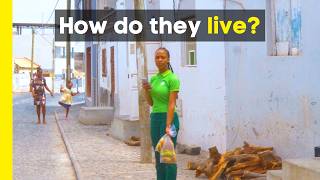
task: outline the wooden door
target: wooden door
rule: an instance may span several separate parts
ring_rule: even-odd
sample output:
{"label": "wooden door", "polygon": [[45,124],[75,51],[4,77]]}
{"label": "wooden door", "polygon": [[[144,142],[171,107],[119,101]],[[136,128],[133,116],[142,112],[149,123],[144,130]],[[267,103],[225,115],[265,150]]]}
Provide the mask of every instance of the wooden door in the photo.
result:
{"label": "wooden door", "polygon": [[111,106],[114,106],[114,102],[115,86],[115,72],[114,57],[114,46],[113,46],[111,47],[110,48],[110,57],[111,73],[111,99],[110,99],[111,101],[110,102]]}
{"label": "wooden door", "polygon": [[91,47],[87,47],[89,48],[86,48],[86,95],[87,97],[91,97]]}

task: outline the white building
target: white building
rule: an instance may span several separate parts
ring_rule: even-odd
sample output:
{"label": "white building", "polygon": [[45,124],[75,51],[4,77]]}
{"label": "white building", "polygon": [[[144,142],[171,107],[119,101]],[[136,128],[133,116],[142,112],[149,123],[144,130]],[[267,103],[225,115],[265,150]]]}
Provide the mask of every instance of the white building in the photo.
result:
{"label": "white building", "polygon": [[[217,0],[213,1],[201,0],[197,1],[189,0],[176,1],[175,7],[181,9],[266,9],[266,42],[258,42],[154,42],[146,44],[146,49],[150,76],[157,72],[153,62],[154,50],[161,46],[166,47],[171,52],[171,61],[174,71],[179,77],[181,81],[181,90],[179,94],[178,106],[181,125],[178,142],[184,144],[193,144],[198,145],[205,149],[216,145],[221,152],[242,145],[244,140],[257,145],[273,146],[279,155],[285,158],[304,157],[313,157],[313,147],[319,145],[320,138],[318,118],[320,114],[317,108],[320,87],[316,83],[319,76],[319,64],[317,60],[320,56],[320,49],[316,44],[320,39],[316,32],[320,25],[313,14],[319,7],[315,0],[308,2],[303,2],[299,0],[281,1],[250,0],[236,1]],[[102,42],[97,45],[97,59],[96,63],[99,92],[96,97],[100,99],[98,105],[115,106],[115,122],[117,128],[126,126],[118,122],[127,122],[132,127],[138,127],[138,109],[136,59],[135,42]],[[172,9],[174,2],[169,0],[159,1],[145,1],[147,9]],[[285,24],[278,22],[276,12],[289,12],[303,18],[302,24],[293,20],[294,16],[285,17]],[[132,1],[119,0],[116,4],[117,9],[133,9]],[[295,32],[290,35],[281,34],[283,29],[287,32]],[[124,138],[128,135],[116,134],[120,138]],[[106,98],[100,94],[106,93]],[[131,133],[137,133],[134,129]]]}

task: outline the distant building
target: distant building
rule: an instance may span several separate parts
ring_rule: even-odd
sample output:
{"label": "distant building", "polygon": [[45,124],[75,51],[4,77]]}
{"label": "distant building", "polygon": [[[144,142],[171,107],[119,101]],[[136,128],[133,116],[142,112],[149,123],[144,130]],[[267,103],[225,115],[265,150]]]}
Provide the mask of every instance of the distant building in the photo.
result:
{"label": "distant building", "polygon": [[[32,61],[29,59],[25,57],[21,58],[15,58],[13,59],[14,63],[14,73],[25,73],[29,74],[31,73],[32,65]],[[35,63],[33,63],[33,64],[33,69],[34,73],[37,67],[38,69],[39,65]]]}
{"label": "distant building", "polygon": [[[49,77],[47,80],[49,87],[54,87],[56,93],[58,92],[61,84],[65,84],[66,70],[66,42],[54,42],[54,34],[52,29],[47,29],[39,27],[34,27],[35,32],[34,39],[34,63],[40,66],[43,70],[44,76]],[[14,28],[15,32],[13,34],[13,57],[28,57],[28,59],[31,59],[32,49],[32,33],[30,27],[18,27]],[[81,66],[83,58],[79,58],[83,52],[83,42],[71,42],[71,78],[78,78],[77,82],[81,82],[82,86],[84,79],[84,75],[83,71],[75,71],[74,62],[74,57],[77,53],[78,61],[78,66]],[[81,87],[80,90],[81,92],[84,87]],[[54,80],[54,82],[51,81]]]}

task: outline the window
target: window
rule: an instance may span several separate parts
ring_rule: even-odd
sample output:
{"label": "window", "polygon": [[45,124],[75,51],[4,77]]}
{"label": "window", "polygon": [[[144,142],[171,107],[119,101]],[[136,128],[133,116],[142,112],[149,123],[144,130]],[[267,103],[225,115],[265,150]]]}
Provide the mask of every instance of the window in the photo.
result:
{"label": "window", "polygon": [[102,77],[106,77],[107,75],[106,59],[106,49],[104,49],[106,48],[102,49]]}
{"label": "window", "polygon": [[57,46],[55,48],[55,58],[65,58],[66,56],[66,51],[65,47],[61,47]]}
{"label": "window", "polygon": [[271,31],[269,31],[270,38],[267,39],[269,40],[268,47],[268,54],[274,56],[298,56],[301,52],[301,9],[300,0],[270,0],[272,1],[267,0],[269,4],[270,19],[269,20],[271,24]]}
{"label": "window", "polygon": [[196,59],[195,50],[190,50],[188,53],[188,60],[187,64],[190,65],[196,65]]}
{"label": "window", "polygon": [[[187,66],[191,67],[193,66],[197,66],[196,49],[196,39],[193,40],[195,41],[186,41],[182,43],[182,50],[183,60],[182,64],[183,66]],[[190,16],[181,20],[186,21],[191,21],[189,20],[195,21],[195,19],[194,15],[190,15]],[[191,30],[189,28],[187,33],[186,31],[186,37],[184,38],[188,39],[189,38],[191,34]]]}
{"label": "window", "polygon": [[188,42],[182,42],[182,66],[187,66],[191,67],[193,66],[197,66],[196,43],[195,41],[190,41]]}
{"label": "window", "polygon": [[[56,46],[55,49],[55,58],[66,58],[66,51],[67,53],[66,48],[67,47],[61,47],[63,46],[59,47],[61,46]],[[74,47],[71,48],[71,52],[70,54],[71,58],[74,58],[74,52],[75,54],[74,49]]]}

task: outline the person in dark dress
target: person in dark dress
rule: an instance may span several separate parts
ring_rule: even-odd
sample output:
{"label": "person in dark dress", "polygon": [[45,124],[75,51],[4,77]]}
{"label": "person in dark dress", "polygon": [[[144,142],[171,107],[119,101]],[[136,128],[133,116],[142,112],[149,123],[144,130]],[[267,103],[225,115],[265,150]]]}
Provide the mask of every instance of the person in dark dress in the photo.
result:
{"label": "person in dark dress", "polygon": [[52,91],[47,87],[46,81],[42,74],[42,70],[39,66],[37,69],[36,76],[31,82],[31,89],[32,95],[34,99],[34,105],[36,106],[37,118],[38,116],[37,124],[41,124],[40,115],[42,109],[43,120],[43,124],[46,124],[46,118],[45,120],[46,110],[46,98],[45,89],[49,92],[52,97],[53,95]]}

